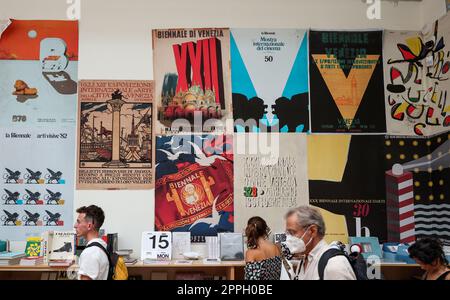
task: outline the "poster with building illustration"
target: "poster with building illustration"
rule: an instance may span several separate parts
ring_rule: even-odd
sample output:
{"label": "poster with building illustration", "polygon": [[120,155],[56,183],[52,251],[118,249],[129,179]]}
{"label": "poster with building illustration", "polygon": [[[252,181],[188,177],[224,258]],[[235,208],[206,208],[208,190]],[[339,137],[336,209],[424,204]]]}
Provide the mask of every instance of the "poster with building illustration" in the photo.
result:
{"label": "poster with building illustration", "polygon": [[81,80],[79,84],[79,111],[77,163],[77,189],[150,189],[154,186],[153,173],[153,159],[154,155],[153,146],[153,96],[154,88],[153,81],[111,80]]}
{"label": "poster with building illustration", "polygon": [[58,21],[44,20],[40,21],[13,20],[0,24],[3,31],[0,38],[0,126],[75,126],[76,117],[78,54],[78,21]]}
{"label": "poster with building illustration", "polygon": [[155,85],[156,119],[155,129],[157,134],[174,134],[182,132],[188,133],[197,132],[232,132],[232,121],[227,127],[225,121],[232,118],[232,112],[230,66],[230,34],[229,29],[221,28],[198,28],[194,29],[161,29],[153,30],[153,60]]}
{"label": "poster with building illustration", "polygon": [[231,46],[233,114],[235,122],[235,131],[240,132],[248,131],[253,132],[263,131],[278,132],[305,132],[309,131],[308,56],[308,40],[306,30],[296,29],[231,29]]}
{"label": "poster with building illustration", "polygon": [[386,106],[387,132],[392,135],[423,136],[430,136],[450,130],[450,45],[450,14],[427,26],[424,32],[398,31],[386,31],[384,39]]}
{"label": "poster with building illustration", "polygon": [[0,158],[0,211],[0,238],[16,241],[26,240],[26,236],[39,236],[43,232],[51,230],[70,230],[73,226],[74,171],[75,155],[75,127],[60,127],[56,130],[45,127],[25,128],[14,126],[0,128]]}
{"label": "poster with building illustration", "polygon": [[309,63],[310,75],[311,125],[312,132],[331,133],[341,132],[346,133],[386,133],[386,126],[384,102],[383,70],[382,47],[382,31],[316,31],[312,30],[309,34],[310,64]]}
{"label": "poster with building illustration", "polygon": [[399,242],[411,242],[419,238],[430,236],[438,237],[445,245],[450,246],[450,189],[448,188],[450,179],[450,133],[446,132],[425,138],[421,137],[387,136],[385,142],[385,168],[388,226],[388,241]]}
{"label": "poster with building illustration", "polygon": [[175,135],[171,136],[157,136],[156,141],[156,172],[155,195],[155,230],[160,231],[190,231],[192,236],[213,236],[221,232],[233,232],[234,228],[233,158],[233,137],[229,135]]}

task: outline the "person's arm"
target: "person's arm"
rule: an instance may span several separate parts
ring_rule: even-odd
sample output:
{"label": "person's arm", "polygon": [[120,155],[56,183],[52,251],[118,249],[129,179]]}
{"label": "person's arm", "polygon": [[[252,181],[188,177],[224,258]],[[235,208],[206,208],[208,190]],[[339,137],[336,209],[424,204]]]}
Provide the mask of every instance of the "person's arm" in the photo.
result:
{"label": "person's arm", "polygon": [[88,276],[84,275],[80,275],[80,280],[91,280],[93,279]]}
{"label": "person's arm", "polygon": [[356,276],[349,262],[346,257],[342,256],[337,256],[330,258],[325,268],[324,273],[324,280],[356,280]]}

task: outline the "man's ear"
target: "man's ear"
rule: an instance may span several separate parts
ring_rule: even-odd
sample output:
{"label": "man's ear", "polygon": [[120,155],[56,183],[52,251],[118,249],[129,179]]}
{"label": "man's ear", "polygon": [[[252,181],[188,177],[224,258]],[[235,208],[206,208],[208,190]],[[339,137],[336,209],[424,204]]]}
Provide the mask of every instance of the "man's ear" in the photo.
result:
{"label": "man's ear", "polygon": [[312,234],[316,236],[318,235],[318,229],[316,225],[312,225],[310,229]]}

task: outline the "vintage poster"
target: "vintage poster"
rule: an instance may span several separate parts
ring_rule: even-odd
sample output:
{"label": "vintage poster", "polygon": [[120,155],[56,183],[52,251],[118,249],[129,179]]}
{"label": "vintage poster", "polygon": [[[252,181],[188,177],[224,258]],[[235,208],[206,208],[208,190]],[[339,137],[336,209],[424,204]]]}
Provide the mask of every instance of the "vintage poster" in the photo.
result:
{"label": "vintage poster", "polygon": [[78,21],[32,21],[12,20],[0,36],[0,126],[66,126],[75,126],[77,90],[78,48]]}
{"label": "vintage poster", "polygon": [[450,178],[450,133],[446,132],[426,138],[420,137],[410,138],[390,136],[385,139],[385,168],[388,223],[388,236],[390,240],[398,242],[400,238],[405,241],[427,236],[434,236],[440,238],[444,244],[450,246],[450,190],[448,186]]}
{"label": "vintage poster", "polygon": [[311,30],[309,36],[310,62],[310,85],[311,119],[312,132],[333,133],[339,132],[358,133],[386,133],[386,126],[384,102],[379,99],[384,99],[382,47],[382,31],[315,31]]}
{"label": "vintage poster", "polygon": [[310,204],[327,210],[333,213],[345,216],[348,229],[349,236],[377,236],[381,242],[386,241],[386,203],[384,169],[384,136],[370,135],[310,135],[308,139],[308,169]]}
{"label": "vintage poster", "polygon": [[309,131],[308,58],[308,40],[306,30],[294,29],[231,29],[231,46],[233,115],[235,122],[235,132],[256,132],[260,131],[267,132],[305,132]]}
{"label": "vintage poster", "polygon": [[190,231],[192,236],[213,236],[220,232],[233,232],[234,228],[233,162],[233,137],[229,135],[176,135],[172,136],[157,136],[156,141],[156,171],[155,194],[155,231]]}
{"label": "vintage poster", "polygon": [[450,14],[427,27],[425,33],[419,32],[389,31],[385,32],[384,43],[386,102],[387,133],[393,135],[420,136],[429,136],[450,130],[450,45]]}
{"label": "vintage poster", "polygon": [[230,75],[230,33],[228,28],[197,28],[195,29],[161,29],[153,30],[153,59],[157,115],[155,129],[157,134],[174,134],[182,132],[189,134],[193,132],[232,132],[232,122],[226,127],[226,120],[232,120],[231,82]]}
{"label": "vintage poster", "polygon": [[0,158],[0,170],[2,175],[0,183],[0,236],[4,239],[8,239],[16,241],[25,240],[27,236],[39,236],[42,232],[50,230],[69,230],[73,228],[74,174],[73,170],[75,154],[75,127],[61,127],[57,129],[49,129],[48,127],[22,128],[13,127],[0,128]]}
{"label": "vintage poster", "polygon": [[153,163],[154,151],[153,146],[153,105],[154,85],[153,81],[112,80],[81,80],[79,84],[79,108],[77,178],[77,189],[149,189],[154,187]]}
{"label": "vintage poster", "polygon": [[[302,205],[308,205],[308,200],[307,149],[307,136],[294,133],[270,133],[271,139],[269,143],[276,159],[272,161],[265,161],[262,154],[254,154],[249,150],[253,138],[261,139],[264,135],[259,133],[236,133],[235,138],[235,215],[235,232],[241,232],[246,228],[248,219],[254,216],[260,216],[264,218],[273,233],[284,232],[285,228],[284,216],[289,209]],[[245,143],[245,151],[238,151],[237,144]],[[273,136],[277,136],[276,141]],[[245,138],[242,143],[241,138]]]}

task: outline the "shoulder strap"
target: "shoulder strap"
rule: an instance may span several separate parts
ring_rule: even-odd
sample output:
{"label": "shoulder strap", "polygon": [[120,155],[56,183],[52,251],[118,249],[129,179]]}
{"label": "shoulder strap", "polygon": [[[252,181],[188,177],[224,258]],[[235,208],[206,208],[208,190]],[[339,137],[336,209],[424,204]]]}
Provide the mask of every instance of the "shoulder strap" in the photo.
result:
{"label": "shoulder strap", "polygon": [[445,280],[447,276],[450,272],[450,271],[447,271],[445,272],[439,276],[440,277],[436,279],[438,280]]}
{"label": "shoulder strap", "polygon": [[344,252],[340,250],[333,248],[326,250],[322,255],[319,260],[318,267],[319,278],[320,280],[324,280],[324,271],[329,259],[330,259],[333,257],[341,255],[345,256]]}
{"label": "shoulder strap", "polygon": [[99,248],[104,252],[107,257],[109,265],[108,272],[108,279],[112,278],[112,269],[113,265],[111,259],[111,258],[107,250],[98,242],[94,242],[90,244],[85,247],[87,248],[95,246]]}

